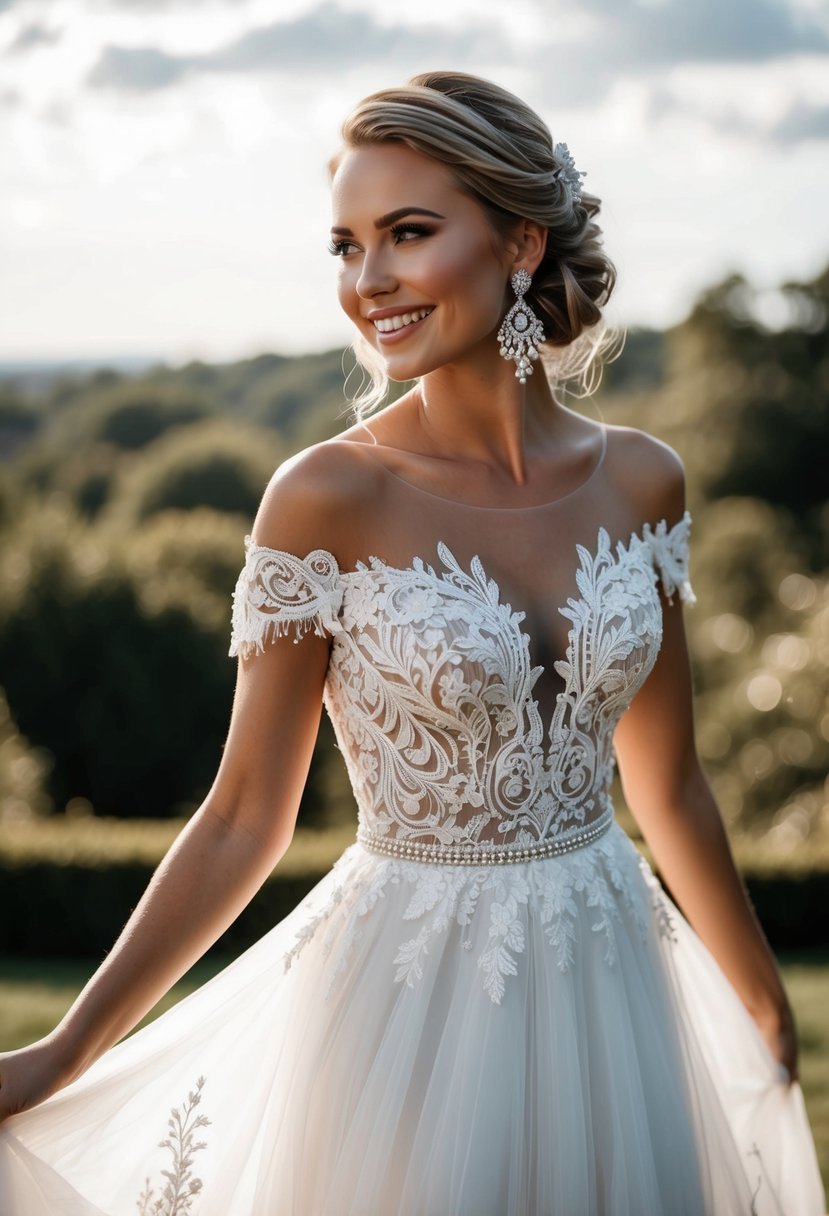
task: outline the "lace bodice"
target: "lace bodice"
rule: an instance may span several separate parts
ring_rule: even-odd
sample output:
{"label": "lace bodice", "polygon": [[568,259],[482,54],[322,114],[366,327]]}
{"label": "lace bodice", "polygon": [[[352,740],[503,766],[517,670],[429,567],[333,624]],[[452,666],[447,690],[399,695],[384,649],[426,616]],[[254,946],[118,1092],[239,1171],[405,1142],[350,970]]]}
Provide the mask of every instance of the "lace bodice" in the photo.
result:
{"label": "lace bodice", "polygon": [[536,850],[548,841],[560,846],[596,831],[613,815],[608,794],[614,767],[612,742],[615,726],[655,663],[663,632],[658,580],[668,597],[694,601],[688,573],[689,512],[670,529],[664,520],[612,545],[606,528],[599,528],[595,550],[576,544],[578,592],[557,609],[569,623],[567,652],[551,664],[561,684],[545,721],[534,691],[545,670],[531,660],[532,639],[522,626],[526,614],[504,601],[499,587],[478,558],[463,566],[444,543],[438,546],[439,566],[418,558],[403,569],[373,558],[343,572],[332,554],[319,548],[304,558],[246,541],[246,560],[234,593],[231,655],[256,653],[277,636],[293,633],[295,642],[309,629],[332,638],[324,698],[357,800],[360,830],[366,838],[401,855],[451,860],[479,860],[503,850]]}

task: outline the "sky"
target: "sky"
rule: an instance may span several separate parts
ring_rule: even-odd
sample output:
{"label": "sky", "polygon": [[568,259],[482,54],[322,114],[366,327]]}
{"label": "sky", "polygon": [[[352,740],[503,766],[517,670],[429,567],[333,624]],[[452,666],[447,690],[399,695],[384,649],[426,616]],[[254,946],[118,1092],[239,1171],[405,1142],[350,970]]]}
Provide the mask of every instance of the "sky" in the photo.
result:
{"label": "sky", "polygon": [[336,302],[334,260],[326,250],[330,219],[325,165],[347,110],[364,95],[427,69],[450,68],[488,76],[534,105],[586,174],[585,187],[601,197],[606,246],[620,273],[608,318],[615,324],[667,327],[684,318],[698,293],[736,271],[759,288],[758,311],[770,326],[780,322],[780,283],[815,277],[829,260],[829,0],[420,0],[407,4],[360,0],[0,0],[0,359],[158,356],[175,365],[195,358],[222,362],[273,351],[290,355],[347,345],[352,333]]}

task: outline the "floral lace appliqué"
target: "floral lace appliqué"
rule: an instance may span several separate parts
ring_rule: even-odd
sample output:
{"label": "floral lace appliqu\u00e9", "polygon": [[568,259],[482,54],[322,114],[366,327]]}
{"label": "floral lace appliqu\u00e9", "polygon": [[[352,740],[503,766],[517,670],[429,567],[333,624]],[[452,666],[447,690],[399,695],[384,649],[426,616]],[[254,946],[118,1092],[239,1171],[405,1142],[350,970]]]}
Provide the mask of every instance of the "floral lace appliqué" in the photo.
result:
{"label": "floral lace appliqu\u00e9", "polygon": [[205,1079],[200,1077],[194,1090],[189,1093],[187,1100],[181,1107],[172,1109],[168,1121],[168,1134],[158,1147],[167,1148],[172,1155],[172,1167],[160,1171],[165,1181],[158,1196],[148,1177],[136,1205],[140,1216],[185,1216],[193,1211],[193,1202],[202,1189],[202,1181],[191,1172],[195,1154],[206,1147],[206,1142],[196,1139],[197,1132],[211,1123],[205,1115],[195,1113],[201,1101]]}
{"label": "floral lace appliqu\u00e9", "polygon": [[405,887],[410,894],[402,919],[420,923],[416,933],[401,943],[394,961],[394,980],[414,989],[422,979],[431,959],[430,948],[455,925],[461,929],[461,946],[473,948],[467,932],[479,910],[488,920],[487,938],[476,959],[484,991],[494,1003],[501,1004],[507,977],[517,975],[518,957],[526,951],[525,927],[529,915],[538,915],[557,967],[565,973],[575,961],[579,926],[585,911],[592,932],[602,937],[604,962],[613,966],[617,957],[616,932],[624,907],[644,939],[652,926],[648,891],[638,879],[639,856],[616,830],[589,846],[564,855],[519,865],[471,867],[403,861],[358,852],[359,846],[348,848],[333,868],[340,874],[327,901],[303,927],[283,960],[286,972],[318,931],[323,955],[332,958],[326,997],[332,996],[338,976],[347,968],[351,952],[361,932],[363,919],[375,909],[390,885]]}

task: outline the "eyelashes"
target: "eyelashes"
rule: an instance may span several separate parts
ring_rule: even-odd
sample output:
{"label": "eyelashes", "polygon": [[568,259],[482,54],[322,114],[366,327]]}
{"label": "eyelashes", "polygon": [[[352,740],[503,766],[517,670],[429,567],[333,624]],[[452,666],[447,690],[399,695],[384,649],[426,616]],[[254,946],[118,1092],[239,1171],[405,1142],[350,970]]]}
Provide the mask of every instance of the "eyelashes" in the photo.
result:
{"label": "eyelashes", "polygon": [[398,237],[404,234],[412,235],[417,237],[431,235],[432,229],[425,225],[411,222],[405,222],[392,225],[389,230],[395,239],[395,243],[400,243]]}
{"label": "eyelashes", "polygon": [[[432,234],[433,229],[426,225],[409,222],[393,224],[388,230],[392,236],[395,244],[408,243],[405,238],[427,237]],[[328,252],[335,256],[345,256],[352,250],[357,248],[354,242],[347,238],[337,238],[330,241],[327,246]]]}

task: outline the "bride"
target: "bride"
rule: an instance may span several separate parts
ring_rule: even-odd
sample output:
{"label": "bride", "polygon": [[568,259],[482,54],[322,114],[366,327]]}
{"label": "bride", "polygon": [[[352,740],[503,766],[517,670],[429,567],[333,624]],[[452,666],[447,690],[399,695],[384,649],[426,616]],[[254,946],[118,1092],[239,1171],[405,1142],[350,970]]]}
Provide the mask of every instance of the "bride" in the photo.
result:
{"label": "bride", "polygon": [[[164,860],[108,957],[51,1035],[0,1060],[0,1211],[6,1216],[121,1216],[130,1213],[206,1216],[720,1216],[750,1213],[814,1216],[824,1203],[799,1085],[793,1017],[774,959],[745,896],[694,741],[691,685],[680,601],[692,602],[682,462],[671,448],[638,430],[592,422],[562,405],[555,384],[588,365],[614,276],[595,221],[599,208],[567,148],[518,97],[475,77],[436,71],[367,98],[349,116],[330,168],[340,303],[357,329],[357,352],[374,379],[351,429],[292,458],[274,473],[257,514],[234,596],[231,653],[240,657],[228,742],[212,788]],[[323,704],[331,717],[360,809],[357,837],[301,905],[225,971],[142,1031],[124,1037],[239,914],[288,849]],[[625,795],[678,908],[614,820],[609,789],[617,761]],[[416,382],[402,398],[374,414],[388,379]]]}

